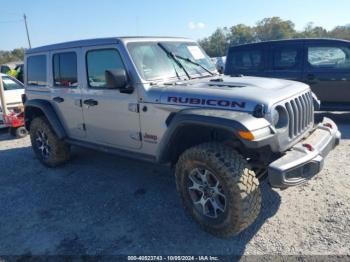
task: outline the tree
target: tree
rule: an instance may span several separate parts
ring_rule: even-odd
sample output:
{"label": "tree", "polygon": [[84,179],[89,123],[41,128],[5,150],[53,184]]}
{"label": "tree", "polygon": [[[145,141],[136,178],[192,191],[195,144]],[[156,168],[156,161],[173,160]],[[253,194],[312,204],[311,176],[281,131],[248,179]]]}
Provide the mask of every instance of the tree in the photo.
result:
{"label": "tree", "polygon": [[315,27],[314,24],[315,23],[309,22],[304,29],[305,30],[301,32],[296,34],[295,38],[323,38],[328,37],[328,33],[327,30],[322,27],[318,26]]}
{"label": "tree", "polygon": [[17,48],[11,51],[0,51],[0,64],[4,64],[6,63],[19,61],[23,61],[24,57],[25,48]]}
{"label": "tree", "polygon": [[208,38],[206,38],[200,41],[199,40],[200,45],[204,48],[208,55],[212,57],[224,56],[229,45],[229,41],[228,37],[229,33],[227,28],[219,28]]}
{"label": "tree", "polygon": [[258,40],[263,41],[294,38],[293,37],[295,36],[296,32],[294,23],[289,20],[282,20],[281,18],[277,17],[273,17],[271,18],[266,18],[260,21],[256,24],[255,30]]}
{"label": "tree", "polygon": [[329,32],[329,37],[335,38],[342,39],[350,40],[350,27],[348,26],[338,26]]}
{"label": "tree", "polygon": [[239,25],[232,26],[230,29],[230,35],[228,36],[230,44],[233,45],[237,45],[255,42],[257,40],[256,38],[256,34],[254,28],[247,26],[243,24],[237,24]]}

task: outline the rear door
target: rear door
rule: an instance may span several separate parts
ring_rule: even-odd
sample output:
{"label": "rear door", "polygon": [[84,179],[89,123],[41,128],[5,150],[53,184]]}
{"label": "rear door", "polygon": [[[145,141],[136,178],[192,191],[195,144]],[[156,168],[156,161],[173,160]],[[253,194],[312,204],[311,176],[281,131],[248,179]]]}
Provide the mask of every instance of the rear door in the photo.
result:
{"label": "rear door", "polygon": [[285,42],[280,43],[274,43],[269,47],[268,56],[268,67],[265,73],[265,77],[279,78],[300,81],[302,80],[303,58],[303,42],[295,42],[291,43]]}
{"label": "rear door", "polygon": [[238,75],[240,74],[250,76],[264,76],[265,58],[265,49],[264,45],[260,44],[261,45],[234,47],[230,49],[226,62],[225,74],[230,75]]}
{"label": "rear door", "polygon": [[310,85],[314,93],[316,94],[323,104],[332,104],[343,103],[350,104],[350,45],[345,43],[339,42],[330,43],[332,42],[321,43],[306,43],[307,61],[304,76],[304,81]]}
{"label": "rear door", "polygon": [[49,66],[50,70],[50,83],[52,105],[53,105],[67,133],[70,138],[80,139],[85,137],[85,127],[83,117],[82,106],[81,101],[82,97],[81,86],[81,74],[78,73],[81,69],[78,62],[81,58],[81,48],[76,48],[74,49],[69,49],[51,52],[50,56],[51,66]]}

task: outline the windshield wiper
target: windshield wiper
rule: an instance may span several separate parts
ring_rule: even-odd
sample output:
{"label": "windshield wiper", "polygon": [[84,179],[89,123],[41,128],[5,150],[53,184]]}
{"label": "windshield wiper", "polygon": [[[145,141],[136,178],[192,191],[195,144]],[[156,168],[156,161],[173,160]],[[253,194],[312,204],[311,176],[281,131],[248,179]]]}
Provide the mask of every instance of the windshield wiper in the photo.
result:
{"label": "windshield wiper", "polygon": [[181,59],[188,62],[192,64],[200,67],[211,75],[213,75],[211,76],[217,75],[215,74],[211,71],[199,63],[196,62],[188,58],[187,58],[177,55],[173,54],[177,57],[175,58]]}
{"label": "windshield wiper", "polygon": [[189,79],[192,79],[190,75],[183,64],[181,63],[175,54],[167,49],[162,43],[158,43],[158,46],[171,58],[172,58],[179,67],[182,68],[186,75]]}

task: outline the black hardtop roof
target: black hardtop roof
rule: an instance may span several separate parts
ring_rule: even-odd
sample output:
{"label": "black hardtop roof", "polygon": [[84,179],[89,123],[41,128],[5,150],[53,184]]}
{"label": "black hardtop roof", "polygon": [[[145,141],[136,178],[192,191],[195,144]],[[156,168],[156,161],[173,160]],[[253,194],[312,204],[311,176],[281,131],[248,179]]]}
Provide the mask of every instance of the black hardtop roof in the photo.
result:
{"label": "black hardtop roof", "polygon": [[327,43],[332,43],[336,42],[341,43],[345,43],[349,44],[350,42],[350,41],[341,39],[327,38],[299,38],[295,39],[287,39],[277,40],[265,41],[253,43],[231,46],[230,49],[232,48],[243,47],[255,46],[262,45],[267,45],[273,43],[279,44],[286,43],[310,42]]}
{"label": "black hardtop roof", "polygon": [[182,40],[186,40],[188,41],[192,39],[190,39],[178,37],[146,36],[126,36],[122,37],[113,37],[103,38],[89,39],[73,41],[65,42],[54,44],[42,46],[26,50],[26,54],[31,54],[50,51],[55,50],[66,49],[80,47],[99,45],[117,44],[121,41],[128,40],[132,41],[137,39],[148,40],[157,39],[164,40],[169,39],[167,40],[175,39]]}

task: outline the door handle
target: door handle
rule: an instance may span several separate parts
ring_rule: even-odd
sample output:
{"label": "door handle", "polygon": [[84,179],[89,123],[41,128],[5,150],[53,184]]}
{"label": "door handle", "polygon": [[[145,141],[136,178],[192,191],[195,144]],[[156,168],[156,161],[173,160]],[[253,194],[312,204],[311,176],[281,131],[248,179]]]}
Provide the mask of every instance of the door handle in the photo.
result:
{"label": "door handle", "polygon": [[54,97],[52,100],[58,103],[60,103],[64,102],[64,99],[61,97]]}
{"label": "door handle", "polygon": [[94,106],[98,105],[98,101],[97,101],[93,99],[87,99],[89,100],[84,100],[84,102],[83,103],[88,106]]}

